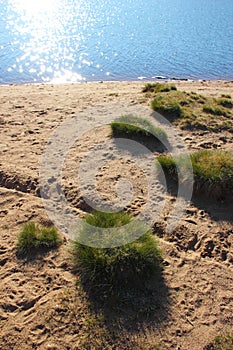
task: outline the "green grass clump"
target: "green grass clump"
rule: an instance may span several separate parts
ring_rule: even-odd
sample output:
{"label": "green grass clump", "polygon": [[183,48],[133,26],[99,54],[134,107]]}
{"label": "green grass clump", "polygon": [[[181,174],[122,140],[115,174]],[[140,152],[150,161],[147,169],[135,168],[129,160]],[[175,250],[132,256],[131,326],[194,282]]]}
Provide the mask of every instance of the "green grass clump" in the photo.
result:
{"label": "green grass clump", "polygon": [[61,238],[55,227],[47,227],[41,226],[33,222],[29,222],[24,224],[21,231],[18,236],[17,248],[19,253],[28,253],[32,252],[36,250],[47,249],[57,247],[61,242]]}
{"label": "green grass clump", "polygon": [[157,157],[157,161],[159,162],[163,169],[166,173],[173,176],[173,175],[177,174],[176,167],[176,160],[173,158],[169,156],[162,155]]}
{"label": "green grass clump", "polygon": [[227,94],[222,94],[221,96],[222,98],[226,98],[231,99],[231,95]]}
{"label": "green grass clump", "polygon": [[148,83],[143,87],[142,92],[167,92],[173,90],[177,90],[176,86],[174,84],[160,83]]}
{"label": "green grass clump", "polygon": [[217,104],[222,106],[226,108],[233,108],[233,101],[231,99],[221,98],[223,99],[218,99],[217,102]]}
{"label": "green grass clump", "polygon": [[209,344],[206,346],[205,346],[204,350],[232,350],[233,348],[233,334],[226,334],[224,335],[219,335],[215,337],[214,341]]}
{"label": "green grass clump", "polygon": [[181,129],[198,130],[208,130],[214,132],[218,132],[222,130],[228,130],[229,132],[233,132],[233,120],[232,101],[229,95],[222,95],[220,99],[218,99],[211,97],[206,97],[190,91],[190,93],[182,91],[170,89],[165,89],[162,94],[159,88],[154,87],[154,84],[148,84],[143,88],[146,92],[145,97],[150,99],[152,109],[163,115],[175,125],[180,127]]}
{"label": "green grass clump", "polygon": [[151,105],[152,109],[157,112],[160,113],[166,117],[167,117],[170,119],[176,119],[181,117],[182,115],[182,109],[179,103],[175,99],[167,97],[157,96],[156,98],[152,100]]}
{"label": "green grass clump", "polygon": [[132,115],[125,115],[127,116],[122,116],[118,118],[113,122],[110,124],[112,131],[112,136],[115,137],[127,136],[130,137],[137,136],[141,136],[146,137],[153,136],[161,140],[163,140],[167,139],[167,135],[165,131],[159,127],[155,127],[150,121],[144,118],[140,118]]}
{"label": "green grass clump", "polygon": [[[132,243],[128,243],[122,246],[113,248],[99,248],[87,246],[79,243],[80,239],[73,242],[73,253],[77,266],[81,268],[81,271],[84,278],[93,287],[103,287],[110,291],[119,288],[133,286],[143,285],[144,281],[151,278],[158,269],[161,259],[161,253],[157,246],[156,241],[149,230],[143,235]],[[94,212],[93,214],[87,215],[85,219],[87,223],[93,226],[98,232],[98,227],[107,228],[114,228],[122,226],[132,221],[131,215],[122,212],[114,213]],[[86,237],[88,234],[85,224],[79,233],[79,237]],[[111,234],[111,229],[108,233]],[[127,227],[126,232],[127,235]]]}
{"label": "green grass clump", "polygon": [[207,113],[218,116],[226,116],[224,117],[230,116],[230,114],[222,108],[218,107],[215,107],[211,105],[207,104],[206,103],[203,107],[203,111],[206,113]]}
{"label": "green grass clump", "polygon": [[214,182],[218,182],[227,184],[228,183],[233,185],[233,155],[231,152],[216,150],[202,150],[195,153],[191,155],[192,164],[193,166],[194,174],[199,177],[206,181]]}
{"label": "green grass clump", "polygon": [[116,227],[120,227],[127,224],[132,221],[131,220],[131,216],[128,214],[124,212],[109,213],[105,212],[95,211],[95,212],[91,214],[86,216],[85,221],[90,225],[95,226],[93,227],[107,228]]}
{"label": "green grass clump", "polygon": [[233,349],[233,333],[232,335],[228,334],[224,335],[216,336],[215,341],[216,350],[229,350]]}
{"label": "green grass clump", "polygon": [[[194,189],[197,191],[201,189],[205,189],[207,193],[215,195],[220,195],[230,193],[233,191],[233,155],[231,152],[216,150],[202,150],[191,154],[191,161],[193,169],[194,179]],[[177,177],[176,164],[182,165],[183,163],[185,169],[185,157],[180,156],[175,159],[171,157],[165,156],[159,156],[157,159],[166,173],[167,173],[173,177]]]}

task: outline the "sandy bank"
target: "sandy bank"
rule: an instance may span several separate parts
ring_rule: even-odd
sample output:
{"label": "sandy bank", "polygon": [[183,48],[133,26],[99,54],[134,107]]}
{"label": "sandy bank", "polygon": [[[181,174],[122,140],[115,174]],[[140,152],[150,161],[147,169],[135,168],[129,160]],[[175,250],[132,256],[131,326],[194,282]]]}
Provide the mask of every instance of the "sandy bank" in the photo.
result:
{"label": "sandy bank", "polygon": [[[127,104],[136,110],[140,104],[149,108],[149,102],[141,91],[146,82],[105,82],[101,83],[66,84],[62,85],[16,85],[0,87],[0,264],[0,348],[6,350],[22,348],[28,350],[35,348],[41,350],[49,349],[66,350],[94,349],[93,345],[100,334],[95,332],[88,322],[93,316],[85,296],[76,286],[77,276],[73,275],[67,241],[57,250],[27,262],[17,258],[15,248],[16,238],[22,223],[31,219],[43,223],[49,221],[39,194],[39,167],[42,154],[47,141],[54,129],[70,116],[77,115],[88,108],[101,110],[111,103],[122,105]],[[125,334],[120,337],[117,349],[140,349],[140,344],[148,344],[148,349],[154,349],[155,343],[162,343],[162,349],[201,350],[216,335],[224,331],[228,331],[232,328],[233,290],[233,241],[232,228],[233,218],[231,200],[216,201],[194,198],[175,232],[160,236],[160,244],[164,252],[164,278],[170,302],[169,309],[163,322],[163,310],[156,311],[156,326],[142,330],[133,329],[134,319],[128,320],[132,325],[132,331],[124,330],[131,345],[125,343]],[[78,152],[70,154],[65,172],[64,185],[67,191],[67,197],[80,215],[87,209],[75,181],[75,165],[90,150],[94,143],[103,142],[109,137],[109,130],[107,126],[89,134],[77,145]],[[194,132],[177,130],[189,150],[195,150],[207,147],[232,150],[232,134],[227,132],[213,133]],[[218,97],[224,94],[230,94],[233,98],[233,82],[220,81],[182,82],[175,81],[177,88],[188,92],[192,91],[208,96]],[[99,188],[108,196],[111,182],[124,172],[111,162],[111,166],[99,170]],[[134,169],[132,177],[135,184],[136,194],[131,207],[133,213],[137,214],[146,199],[141,190],[142,182],[138,169]],[[175,198],[167,193],[167,204],[162,217],[168,217]],[[100,340],[99,348],[104,348]],[[109,345],[108,349],[114,349],[113,345]],[[157,298],[164,297],[158,294]],[[105,328],[101,325],[96,327]]]}

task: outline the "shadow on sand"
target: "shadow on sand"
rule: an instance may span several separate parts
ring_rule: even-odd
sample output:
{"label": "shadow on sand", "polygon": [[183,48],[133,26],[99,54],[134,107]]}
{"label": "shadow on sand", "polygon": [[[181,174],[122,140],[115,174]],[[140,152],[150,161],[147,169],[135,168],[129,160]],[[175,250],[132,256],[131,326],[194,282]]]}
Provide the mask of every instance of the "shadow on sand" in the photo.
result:
{"label": "shadow on sand", "polygon": [[[166,152],[166,148],[160,140],[159,140],[153,135],[152,134],[147,136],[143,135],[126,135],[123,133],[121,134],[120,134],[116,137],[114,137],[114,142],[115,140],[116,146],[120,149],[125,149],[125,144],[121,145],[121,144],[118,139],[122,139],[134,141],[140,144],[145,147],[145,151],[147,152],[158,153],[158,154]],[[138,146],[137,151],[142,151]]]}
{"label": "shadow on sand", "polygon": [[[191,201],[195,207],[208,213],[208,214],[213,221],[217,221],[219,222],[223,221],[228,222],[232,224],[233,222],[232,199],[232,191],[222,190],[218,192],[214,189],[213,191],[209,190],[207,192],[204,186],[197,189],[194,183],[194,187],[192,196]],[[178,180],[169,175],[165,174],[166,182],[166,190],[172,197],[177,197],[178,193]]]}
{"label": "shadow on sand", "polygon": [[195,194],[192,198],[192,202],[198,209],[203,210],[208,213],[208,214],[212,220],[218,222],[222,222],[224,221],[233,224],[233,217],[232,202],[232,198],[230,195],[222,198],[209,198],[203,195],[199,195]]}
{"label": "shadow on sand", "polygon": [[[162,267],[151,280],[144,283],[140,283],[140,286],[131,288],[120,285],[109,293],[103,286],[91,286],[80,274],[81,280],[81,286],[88,300],[90,311],[96,315],[102,315],[104,320],[103,326],[111,336],[111,341],[116,342],[118,338],[124,339],[125,343],[124,349],[130,349],[133,347],[132,338],[138,334],[143,332],[145,335],[145,330],[155,329],[159,330],[169,314],[169,306],[170,304],[169,291],[163,276],[163,270]],[[124,336],[128,337],[128,341]],[[122,346],[122,339],[120,345]],[[126,347],[130,345],[131,347]]]}

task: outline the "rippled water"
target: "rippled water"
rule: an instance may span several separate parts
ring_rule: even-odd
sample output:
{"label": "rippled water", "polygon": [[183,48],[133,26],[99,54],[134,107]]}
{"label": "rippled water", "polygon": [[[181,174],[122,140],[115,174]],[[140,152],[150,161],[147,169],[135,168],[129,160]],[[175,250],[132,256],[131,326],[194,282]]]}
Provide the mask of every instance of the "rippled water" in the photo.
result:
{"label": "rippled water", "polygon": [[152,79],[158,76],[198,79],[233,79],[233,0],[227,0],[126,0],[2,0],[0,4],[0,84],[38,82],[58,82],[92,80],[132,80],[145,78]]}

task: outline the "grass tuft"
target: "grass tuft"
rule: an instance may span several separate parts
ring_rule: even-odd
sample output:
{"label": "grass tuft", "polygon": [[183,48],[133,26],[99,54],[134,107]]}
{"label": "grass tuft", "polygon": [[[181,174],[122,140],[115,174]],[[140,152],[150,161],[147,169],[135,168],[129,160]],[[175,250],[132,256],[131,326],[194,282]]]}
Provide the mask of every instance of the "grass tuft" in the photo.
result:
{"label": "grass tuft", "polygon": [[146,92],[145,98],[151,98],[151,105],[152,109],[160,113],[169,119],[174,124],[182,129],[199,130],[209,130],[214,132],[218,132],[222,130],[227,130],[233,133],[233,118],[232,105],[233,103],[230,95],[223,95],[218,99],[211,97],[206,97],[196,93],[192,92],[189,93],[171,89],[165,93],[161,93],[160,88],[156,89],[153,84],[147,84],[144,88]]}
{"label": "grass tuft", "polygon": [[233,348],[233,334],[227,334],[223,335],[219,335],[215,337],[214,341],[209,344],[205,346],[204,350],[232,350]]}
{"label": "grass tuft", "polygon": [[118,118],[113,122],[110,124],[112,131],[112,136],[114,137],[129,136],[127,137],[140,136],[150,137],[153,136],[163,141],[163,140],[167,139],[167,135],[165,131],[159,127],[155,127],[150,121],[144,118],[140,118],[132,115],[126,115]]}
{"label": "grass tuft", "polygon": [[226,98],[231,99],[231,95],[227,94],[222,94],[221,96],[222,98]]}
{"label": "grass tuft", "polygon": [[157,112],[162,114],[163,116],[168,117],[168,118],[173,120],[174,119],[180,118],[182,115],[182,109],[180,105],[175,99],[171,98],[168,97],[164,98],[161,96],[157,96],[156,98],[152,100],[151,105],[152,109]]}
{"label": "grass tuft", "polygon": [[[191,160],[193,169],[194,179],[194,188],[197,192],[204,189],[207,194],[220,196],[224,194],[230,194],[233,190],[233,155],[231,152],[216,150],[202,150],[191,154]],[[166,173],[175,178],[177,177],[176,166],[177,162],[180,165],[184,164],[185,168],[185,158],[181,156],[174,159],[168,156],[159,156],[157,159]]]}
{"label": "grass tuft", "polygon": [[232,100],[227,98],[228,99],[221,98],[223,99],[218,99],[217,102],[217,104],[222,106],[226,108],[233,108],[233,102]]}
{"label": "grass tuft", "polygon": [[[122,246],[114,248],[97,248],[84,245],[79,243],[79,241],[74,241],[72,250],[75,261],[77,267],[81,268],[82,277],[90,284],[90,288],[93,287],[111,291],[127,287],[135,287],[142,286],[145,281],[153,276],[160,266],[161,254],[156,242],[150,231],[149,231],[138,239],[131,243],[126,244]],[[114,213],[95,212],[86,216],[86,222],[97,228],[99,227],[120,227],[132,221],[131,215],[122,212]],[[80,236],[86,236],[88,233],[84,224],[80,232]]]}
{"label": "grass tuft", "polygon": [[224,109],[219,107],[215,107],[211,105],[207,104],[206,103],[203,107],[203,111],[206,113],[207,113],[218,116],[223,116],[227,117],[230,116],[229,112],[224,110]]}
{"label": "grass tuft", "polygon": [[191,156],[194,174],[201,178],[205,181],[214,182],[219,182],[223,184],[229,183],[233,184],[233,154],[229,152],[225,151],[215,150],[204,150],[193,153]]}
{"label": "grass tuft", "polygon": [[47,227],[41,226],[33,222],[29,222],[24,224],[21,231],[18,236],[17,249],[18,253],[25,254],[36,251],[37,250],[54,248],[61,244],[61,238],[56,228],[54,227]]}
{"label": "grass tuft", "polygon": [[142,92],[168,92],[172,90],[177,90],[176,86],[174,84],[160,83],[148,83],[143,87]]}

